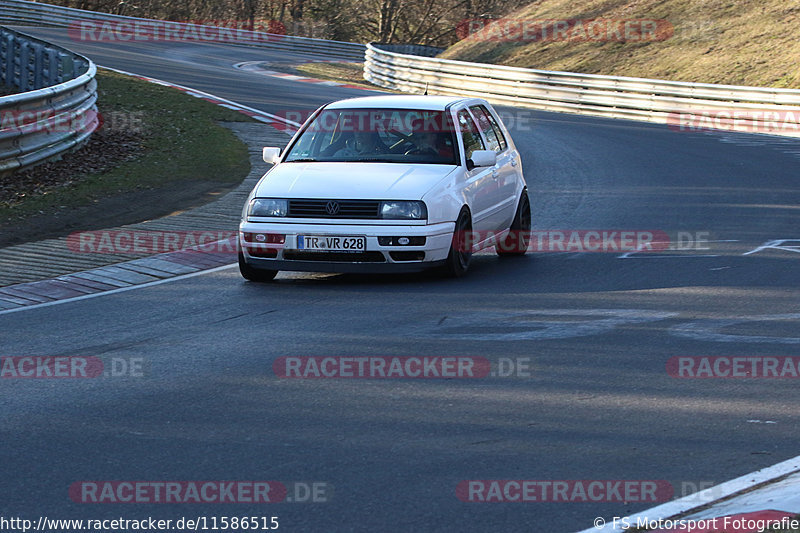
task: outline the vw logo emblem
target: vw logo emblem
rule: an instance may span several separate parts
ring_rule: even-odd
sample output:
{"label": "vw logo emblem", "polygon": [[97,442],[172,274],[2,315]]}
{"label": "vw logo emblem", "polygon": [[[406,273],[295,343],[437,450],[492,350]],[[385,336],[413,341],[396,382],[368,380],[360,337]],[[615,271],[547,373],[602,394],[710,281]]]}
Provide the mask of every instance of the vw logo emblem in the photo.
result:
{"label": "vw logo emblem", "polygon": [[337,201],[328,201],[325,208],[328,215],[337,215],[339,211],[340,207]]}

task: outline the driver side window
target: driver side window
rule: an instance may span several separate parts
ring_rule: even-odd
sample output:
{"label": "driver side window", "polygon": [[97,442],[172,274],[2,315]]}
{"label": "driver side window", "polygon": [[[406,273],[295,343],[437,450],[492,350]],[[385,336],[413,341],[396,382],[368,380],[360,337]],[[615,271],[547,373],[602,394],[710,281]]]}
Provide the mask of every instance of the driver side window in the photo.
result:
{"label": "driver side window", "polygon": [[472,153],[476,150],[484,150],[485,148],[483,141],[479,133],[478,129],[473,120],[466,110],[462,110],[457,113],[457,118],[463,141],[463,146],[466,159],[472,158]]}

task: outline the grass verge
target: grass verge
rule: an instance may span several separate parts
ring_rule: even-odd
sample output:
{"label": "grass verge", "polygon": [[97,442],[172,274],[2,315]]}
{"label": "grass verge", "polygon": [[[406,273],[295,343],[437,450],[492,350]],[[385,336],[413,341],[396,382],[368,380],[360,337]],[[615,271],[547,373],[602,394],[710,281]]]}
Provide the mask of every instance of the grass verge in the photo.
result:
{"label": "grass verge", "polygon": [[111,197],[150,190],[155,200],[162,202],[167,210],[181,208],[169,205],[169,198],[159,198],[158,191],[162,189],[180,189],[183,184],[196,190],[230,188],[241,182],[250,170],[247,146],[228,129],[217,123],[221,121],[251,121],[249,117],[236,112],[184,94],[180,91],[109,71],[98,69],[98,110],[104,122],[86,146],[58,161],[49,163],[3,178],[0,184],[0,228],[23,224],[28,218],[56,213],[100,202]]}
{"label": "grass verge", "polygon": [[796,59],[800,53],[800,4],[783,0],[709,0],[701,2],[693,0],[587,0],[577,3],[571,0],[539,0],[507,16],[507,21],[518,23],[523,22],[604,19],[622,20],[641,19],[665,21],[674,30],[663,40],[633,41],[623,42],[615,40],[538,40],[521,38],[519,33],[501,33],[514,28],[514,24],[502,23],[494,28],[491,39],[469,38],[455,44],[439,56],[443,58],[549,70],[710,83],[789,88],[800,88],[800,74]]}

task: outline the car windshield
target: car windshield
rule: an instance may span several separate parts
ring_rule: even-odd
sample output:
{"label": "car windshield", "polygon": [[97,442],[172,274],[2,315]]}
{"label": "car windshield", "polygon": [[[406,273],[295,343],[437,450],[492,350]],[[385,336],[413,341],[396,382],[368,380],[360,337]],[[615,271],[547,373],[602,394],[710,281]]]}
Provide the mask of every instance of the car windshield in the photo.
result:
{"label": "car windshield", "polygon": [[325,109],[304,130],[287,155],[285,162],[387,162],[391,163],[456,164],[454,127],[448,113],[443,111],[400,109]]}

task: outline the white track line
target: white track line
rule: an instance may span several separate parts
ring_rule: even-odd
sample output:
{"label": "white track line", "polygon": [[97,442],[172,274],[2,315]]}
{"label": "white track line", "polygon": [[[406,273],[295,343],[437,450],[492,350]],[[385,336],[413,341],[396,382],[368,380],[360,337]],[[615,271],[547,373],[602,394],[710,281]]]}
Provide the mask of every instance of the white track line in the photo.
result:
{"label": "white track line", "polygon": [[[196,272],[131,286],[59,300],[4,310],[0,311],[0,315],[8,314],[26,310],[36,309],[64,303],[72,302],[138,289],[189,278],[208,273],[212,273],[232,267],[236,263]],[[236,110],[243,109],[264,117],[298,128],[301,127],[299,123],[257,109],[242,105],[227,99],[202,91],[157,79],[109,67],[100,66],[101,68],[125,75],[143,79],[158,84],[179,89],[192,96],[209,98],[219,101],[221,106]]]}
{"label": "white track line", "polygon": [[186,279],[206,274],[216,272],[236,266],[235,263],[214,268],[186,274],[160,280],[100,292],[49,302],[25,306],[17,308],[0,311],[0,315],[41,308],[66,303],[79,301],[128,291]]}
{"label": "white track line", "polygon": [[243,109],[251,112],[294,127],[299,128],[301,124],[276,115],[272,114],[247,106],[235,102],[209,93],[177,84],[142,75],[129,72],[109,67],[101,66],[101,68],[122,74],[147,80],[159,84],[179,89],[186,92],[192,96],[211,98],[234,107],[236,109]]}
{"label": "white track line", "polygon": [[[631,524],[637,524],[637,518],[649,521],[664,521],[684,515],[698,508],[722,501],[747,490],[757,485],[778,479],[792,473],[800,471],[800,456],[791,459],[737,478],[722,484],[652,508],[629,517]],[[619,522],[615,525],[613,520],[605,523],[602,527],[594,527],[583,530],[578,533],[615,532],[625,531]]]}

